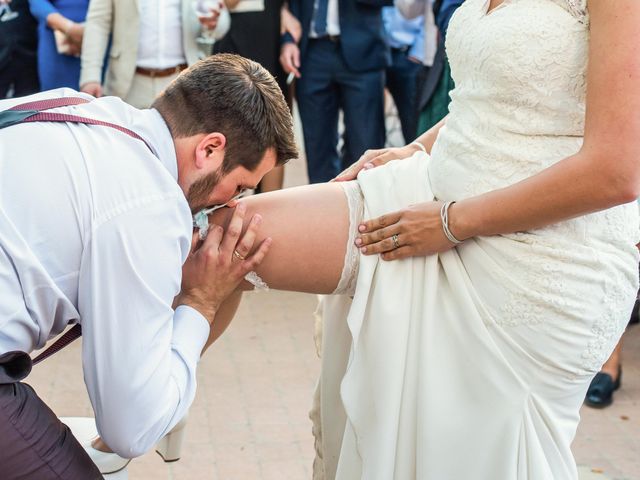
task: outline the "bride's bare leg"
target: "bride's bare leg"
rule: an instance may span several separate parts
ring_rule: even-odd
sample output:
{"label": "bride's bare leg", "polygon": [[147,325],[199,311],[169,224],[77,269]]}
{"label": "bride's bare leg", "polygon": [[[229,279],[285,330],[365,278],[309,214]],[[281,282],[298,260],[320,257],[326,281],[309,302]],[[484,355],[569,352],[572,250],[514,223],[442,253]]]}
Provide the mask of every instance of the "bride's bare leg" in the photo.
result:
{"label": "bride's bare leg", "polygon": [[[329,294],[335,290],[341,277],[349,234],[349,217],[348,202],[342,187],[335,183],[329,183],[294,188],[257,195],[242,200],[247,206],[245,225],[257,213],[263,216],[256,245],[264,238],[271,237],[273,242],[270,250],[257,272],[270,288],[321,294]],[[226,227],[230,214],[230,209],[221,209],[212,214],[211,222]]]}

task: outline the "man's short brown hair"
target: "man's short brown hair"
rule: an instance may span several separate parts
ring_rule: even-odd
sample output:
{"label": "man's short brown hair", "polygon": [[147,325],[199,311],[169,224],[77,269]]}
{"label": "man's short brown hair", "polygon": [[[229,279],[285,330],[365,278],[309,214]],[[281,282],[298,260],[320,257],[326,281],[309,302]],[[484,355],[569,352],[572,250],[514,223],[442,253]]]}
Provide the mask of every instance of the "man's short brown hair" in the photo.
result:
{"label": "man's short brown hair", "polygon": [[294,138],[292,117],[281,90],[272,75],[258,63],[237,55],[227,54],[217,54],[200,61],[184,72],[155,100],[153,107],[159,110],[165,119],[174,138],[188,137],[202,133],[220,132],[227,138],[223,173],[227,173],[238,166],[243,166],[252,172],[258,166],[268,148],[273,148],[276,154],[276,163],[280,165],[299,155]]}

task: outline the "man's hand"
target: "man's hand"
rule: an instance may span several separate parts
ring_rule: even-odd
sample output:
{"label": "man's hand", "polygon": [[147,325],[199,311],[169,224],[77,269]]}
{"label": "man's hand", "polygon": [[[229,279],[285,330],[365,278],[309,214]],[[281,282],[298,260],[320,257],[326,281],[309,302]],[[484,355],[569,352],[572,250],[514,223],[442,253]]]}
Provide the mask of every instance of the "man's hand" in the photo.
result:
{"label": "man's hand", "polygon": [[210,11],[211,12],[209,16],[198,16],[198,20],[203,27],[208,30],[214,30],[217,26],[220,14],[221,9],[224,8],[224,4],[220,3],[218,8],[211,8]]}
{"label": "man's hand", "polygon": [[102,87],[99,83],[95,82],[90,82],[81,86],[81,92],[89,94],[97,98],[101,97],[103,94]]}
{"label": "man's hand", "polygon": [[82,24],[71,22],[70,26],[65,30],[65,34],[71,43],[76,45],[79,51],[82,44],[84,32],[84,27]]}
{"label": "man's hand", "polygon": [[174,304],[179,305],[188,305],[197,310],[211,323],[222,303],[238,286],[248,272],[252,271],[261,263],[268,251],[271,244],[271,238],[265,239],[253,254],[249,255],[254,245],[261,219],[260,215],[254,215],[244,235],[240,238],[247,206],[240,202],[234,212],[226,232],[220,226],[212,225],[207,237],[199,248],[196,247],[198,242],[198,232],[194,233],[192,252],[183,267],[182,289]]}
{"label": "man's hand", "polygon": [[297,79],[301,76],[299,71],[300,65],[300,51],[298,47],[295,43],[285,43],[281,49],[280,62],[282,66],[286,73],[294,73]]}

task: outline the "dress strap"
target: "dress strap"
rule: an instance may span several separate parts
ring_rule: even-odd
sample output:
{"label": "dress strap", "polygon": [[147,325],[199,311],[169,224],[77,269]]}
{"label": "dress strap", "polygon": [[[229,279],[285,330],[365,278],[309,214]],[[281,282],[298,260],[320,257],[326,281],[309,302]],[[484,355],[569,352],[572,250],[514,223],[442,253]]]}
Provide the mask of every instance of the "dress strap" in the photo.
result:
{"label": "dress strap", "polygon": [[553,0],[565,9],[581,23],[588,25],[589,23],[589,18],[587,4],[587,0]]}

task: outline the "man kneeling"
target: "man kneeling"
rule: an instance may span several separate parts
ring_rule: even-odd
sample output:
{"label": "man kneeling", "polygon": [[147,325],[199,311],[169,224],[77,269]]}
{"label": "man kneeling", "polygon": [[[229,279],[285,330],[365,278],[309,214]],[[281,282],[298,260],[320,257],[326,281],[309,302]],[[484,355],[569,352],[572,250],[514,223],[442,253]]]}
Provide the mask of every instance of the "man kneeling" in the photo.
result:
{"label": "man kneeling", "polygon": [[[120,456],[132,458],[146,452],[183,417],[195,396],[197,363],[221,303],[265,256],[269,242],[253,248],[258,221],[244,234],[215,228],[196,250],[197,236],[193,236],[192,213],[203,207],[227,202],[242,189],[255,186],[271,168],[297,156],[290,113],[275,80],[258,64],[236,56],[217,55],[199,63],[179,76],[148,110],[138,110],[113,97],[96,98],[65,89],[0,102],[0,456],[3,479],[90,479],[102,477],[80,445],[24,380],[31,368],[30,354],[73,323],[82,325],[84,378],[102,439]],[[234,254],[235,249],[257,252],[243,260]],[[233,215],[244,216],[241,207]]]}

